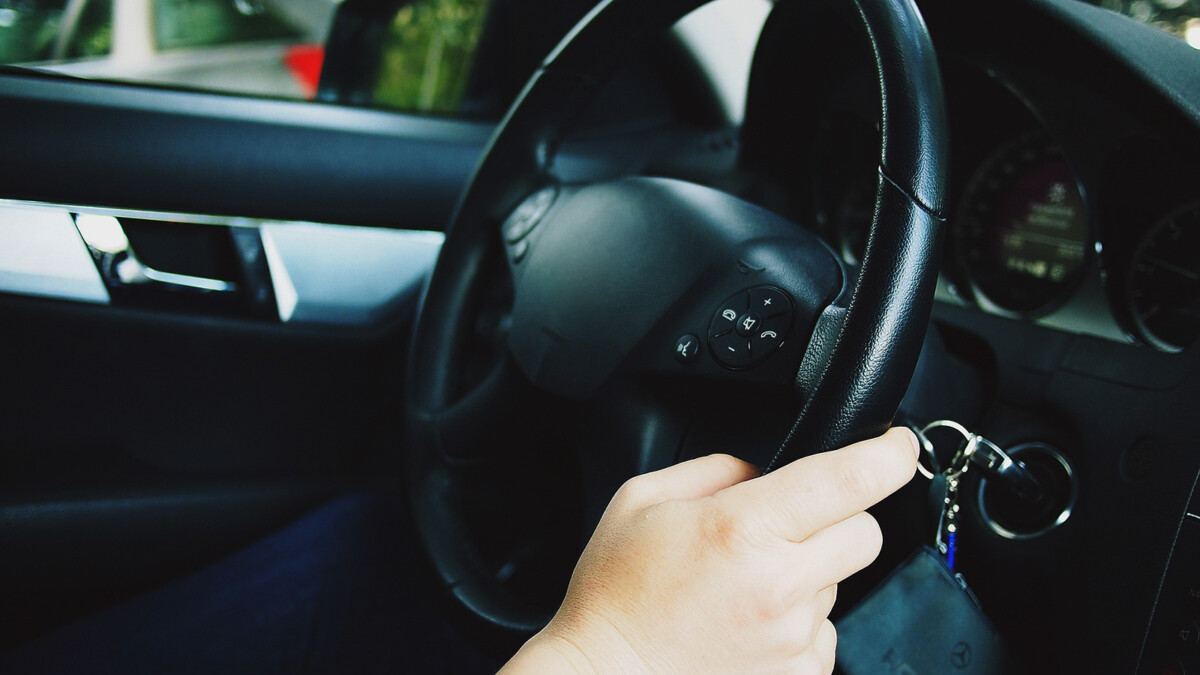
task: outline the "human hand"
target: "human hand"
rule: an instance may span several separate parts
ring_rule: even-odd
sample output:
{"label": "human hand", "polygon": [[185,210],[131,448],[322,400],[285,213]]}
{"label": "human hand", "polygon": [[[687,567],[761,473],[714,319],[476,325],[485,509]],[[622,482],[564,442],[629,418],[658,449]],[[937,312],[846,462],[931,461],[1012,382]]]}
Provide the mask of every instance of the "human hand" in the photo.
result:
{"label": "human hand", "polygon": [[837,583],[872,562],[883,543],[879,526],[864,510],[908,482],[916,471],[917,441],[906,429],[893,429],[881,436],[840,450],[804,458],[760,478],[755,467],[725,454],[708,456],[630,479],[613,497],[575,569],[564,602],[550,623],[524,646],[502,672],[758,672],[829,673],[833,669],[836,635],[827,617],[835,601]]}

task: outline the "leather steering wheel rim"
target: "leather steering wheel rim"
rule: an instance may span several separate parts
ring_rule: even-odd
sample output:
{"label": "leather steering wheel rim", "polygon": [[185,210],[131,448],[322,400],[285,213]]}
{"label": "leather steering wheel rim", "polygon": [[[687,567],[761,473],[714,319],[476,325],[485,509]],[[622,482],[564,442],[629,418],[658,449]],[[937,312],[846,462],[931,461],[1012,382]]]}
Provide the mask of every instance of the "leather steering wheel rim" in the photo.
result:
{"label": "leather steering wheel rim", "polygon": [[[451,404],[487,254],[506,215],[545,180],[560,134],[575,112],[592,97],[619,54],[645,42],[709,0],[607,0],[597,5],[543,62],[499,126],[479,164],[453,218],[418,317],[410,353],[405,394],[407,475],[419,534],[436,571],[457,602],[473,614],[519,635],[537,631],[549,616],[510,596],[490,575],[471,542],[453,494],[453,462],[440,451],[437,420]],[[881,93],[882,142],[875,217],[858,279],[845,306],[830,306],[817,324],[795,382],[806,402],[768,468],[881,433],[890,423],[914,369],[930,314],[940,248],[946,165],[946,120],[939,69],[929,34],[913,0],[853,0],[874,52]]]}

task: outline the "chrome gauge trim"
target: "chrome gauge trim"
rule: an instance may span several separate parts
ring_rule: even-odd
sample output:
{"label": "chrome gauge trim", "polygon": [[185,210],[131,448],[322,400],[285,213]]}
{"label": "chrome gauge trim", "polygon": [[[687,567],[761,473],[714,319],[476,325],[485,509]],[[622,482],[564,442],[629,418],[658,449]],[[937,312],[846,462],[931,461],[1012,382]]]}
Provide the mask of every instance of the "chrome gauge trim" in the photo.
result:
{"label": "chrome gauge trim", "polygon": [[[975,167],[958,204],[952,245],[955,262],[976,304],[989,313],[1015,318],[1032,318],[1048,314],[1068,302],[1087,275],[1095,272],[1095,231],[1088,196],[1066,154],[1043,128],[1032,128],[1008,137]],[[996,222],[1006,218],[1002,211],[1019,205],[1023,215],[1010,221],[1024,224],[1025,231]],[[1046,260],[1047,249],[1054,249],[1053,255],[1063,257],[1068,244],[1079,249],[1077,262]],[[1083,229],[1060,237],[1034,230],[1032,223],[1035,217],[1047,223],[1043,230]],[[1033,201],[1033,194],[1022,195],[1034,187],[1044,187],[1047,181],[1052,181],[1041,201]],[[1033,299],[996,297],[998,292],[1014,293],[1021,286]],[[1020,252],[1033,246],[1041,247],[1043,255],[1027,254],[1021,257]],[[1059,209],[1074,210],[1065,226]],[[1043,176],[1061,168],[1067,176]],[[1002,247],[1007,255],[1003,264],[997,258]],[[1004,231],[1010,231],[1002,242],[997,240]]]}
{"label": "chrome gauge trim", "polygon": [[[1159,306],[1168,300],[1160,297],[1147,306],[1142,303],[1146,289],[1139,289],[1134,285],[1147,283],[1145,276],[1155,273],[1173,275],[1175,283],[1190,286],[1190,303],[1200,306],[1200,264],[1200,250],[1189,250],[1187,245],[1180,246],[1179,241],[1188,236],[1193,245],[1200,236],[1200,199],[1178,206],[1156,220],[1142,235],[1130,257],[1122,288],[1123,308],[1134,332],[1141,341],[1157,350],[1169,353],[1179,353],[1191,344],[1179,344],[1160,334],[1161,330],[1151,326],[1146,315],[1152,312],[1160,312]],[[1176,249],[1152,256],[1148,250],[1156,246],[1163,237],[1170,237]],[[1177,260],[1162,259],[1169,255],[1173,257],[1181,251],[1193,253],[1198,256],[1192,265],[1182,264]],[[1200,335],[1185,340],[1192,344]],[[1187,219],[1184,225],[1179,224],[1180,219]],[[1191,222],[1190,228],[1185,224]]]}

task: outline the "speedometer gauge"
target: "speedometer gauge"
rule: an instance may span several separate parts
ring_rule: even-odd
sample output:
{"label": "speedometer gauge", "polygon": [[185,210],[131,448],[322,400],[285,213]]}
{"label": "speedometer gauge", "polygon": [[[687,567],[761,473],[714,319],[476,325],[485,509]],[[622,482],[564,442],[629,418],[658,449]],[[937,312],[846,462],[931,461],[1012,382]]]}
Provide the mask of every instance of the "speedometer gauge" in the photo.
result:
{"label": "speedometer gauge", "polygon": [[978,302],[1014,314],[1033,314],[1057,302],[1073,286],[1082,271],[1090,241],[1083,199],[1076,180],[1060,150],[1042,132],[1024,133],[998,149],[978,168],[967,185],[954,227],[957,258]]}
{"label": "speedometer gauge", "polygon": [[1169,214],[1154,225],[1141,241],[1135,251],[1127,279],[1128,310],[1133,320],[1135,330],[1144,341],[1163,351],[1176,352],[1190,345],[1200,337],[1200,202],[1194,202]]}

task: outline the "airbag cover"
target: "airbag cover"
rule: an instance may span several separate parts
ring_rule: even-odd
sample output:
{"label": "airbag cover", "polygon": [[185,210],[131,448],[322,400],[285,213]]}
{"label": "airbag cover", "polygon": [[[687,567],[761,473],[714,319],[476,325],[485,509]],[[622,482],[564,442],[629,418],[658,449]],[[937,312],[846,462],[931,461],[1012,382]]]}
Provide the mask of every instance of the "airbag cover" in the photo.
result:
{"label": "airbag cover", "polygon": [[[797,238],[810,238],[804,230],[763,209],[710,188],[670,179],[629,178],[614,182],[597,184],[575,191],[564,190],[559,203],[530,237],[529,254],[513,267],[516,294],[509,338],[510,351],[523,371],[536,385],[560,396],[584,400],[596,391],[638,343],[670,309],[689,298],[689,292],[720,266],[732,266],[750,243],[760,247],[772,239],[787,240],[792,251]],[[816,241],[800,249],[811,252],[811,260],[796,263],[822,266],[820,289],[788,289],[803,296],[828,299],[827,280],[840,278],[828,251]]]}

